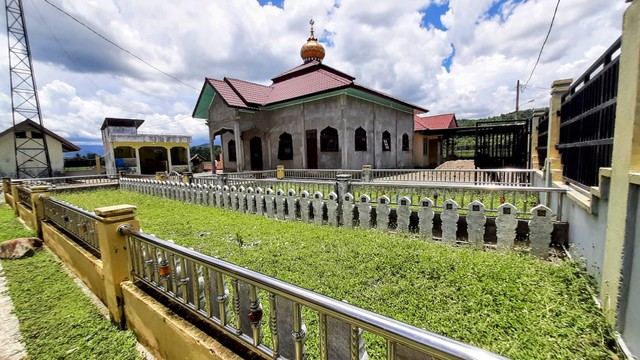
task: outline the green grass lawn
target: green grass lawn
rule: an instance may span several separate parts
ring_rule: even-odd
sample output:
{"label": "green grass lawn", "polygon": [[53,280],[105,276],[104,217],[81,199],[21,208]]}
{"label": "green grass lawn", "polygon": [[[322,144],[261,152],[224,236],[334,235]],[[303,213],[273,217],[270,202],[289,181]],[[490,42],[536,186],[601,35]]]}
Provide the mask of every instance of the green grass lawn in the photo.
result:
{"label": "green grass lawn", "polygon": [[[516,359],[595,359],[612,358],[608,345],[612,336],[601,313],[597,308],[587,289],[588,281],[573,263],[552,264],[521,254],[477,251],[468,248],[447,246],[439,243],[429,243],[414,237],[361,229],[352,230],[292,222],[281,222],[254,215],[184,203],[121,190],[102,190],[89,193],[58,194],[59,198],[90,210],[104,205],[129,204],[138,206],[138,216],[144,231],[280,279],[416,326]],[[305,319],[310,333],[310,340],[307,347],[313,356],[315,346],[311,342],[317,332],[316,316],[308,312]],[[376,338],[369,337],[368,351],[375,358],[384,351],[384,344]]]}
{"label": "green grass lawn", "polygon": [[[21,333],[30,359],[137,359],[141,357],[136,349],[136,339],[130,331],[120,331],[101,315],[96,307],[62,268],[60,263],[49,251],[39,251],[32,257],[19,260],[1,260],[8,286],[8,295],[12,298],[15,313],[19,320]],[[33,236],[33,232],[25,229],[16,219],[12,210],[6,205],[0,205],[0,242],[17,237]]]}

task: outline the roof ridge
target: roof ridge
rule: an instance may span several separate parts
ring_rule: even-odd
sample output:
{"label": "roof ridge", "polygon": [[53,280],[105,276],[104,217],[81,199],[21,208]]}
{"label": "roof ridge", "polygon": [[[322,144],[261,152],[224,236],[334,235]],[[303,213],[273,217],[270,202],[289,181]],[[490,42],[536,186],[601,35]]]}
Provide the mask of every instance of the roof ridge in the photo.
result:
{"label": "roof ridge", "polygon": [[271,88],[273,87],[269,85],[265,85],[249,81],[235,78],[227,77],[225,77],[225,79],[235,81],[237,81],[249,84],[256,85],[267,88]]}

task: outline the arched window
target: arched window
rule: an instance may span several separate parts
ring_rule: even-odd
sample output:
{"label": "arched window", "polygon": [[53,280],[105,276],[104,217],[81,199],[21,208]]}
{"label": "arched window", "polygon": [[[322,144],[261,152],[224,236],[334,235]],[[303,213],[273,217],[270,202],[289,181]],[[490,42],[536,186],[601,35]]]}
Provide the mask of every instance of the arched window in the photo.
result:
{"label": "arched window", "polygon": [[389,132],[388,131],[384,131],[382,134],[382,150],[385,151],[391,151],[391,137]]}
{"label": "arched window", "polygon": [[236,144],[235,140],[230,140],[228,143],[228,161],[232,162],[236,162],[237,161],[236,152]]}
{"label": "arched window", "polygon": [[279,136],[278,151],[278,160],[293,160],[293,152],[292,135],[285,132]]}
{"label": "arched window", "polygon": [[407,133],[406,133],[402,135],[402,151],[409,151],[409,137]]}
{"label": "arched window", "polygon": [[339,151],[339,144],[338,131],[331,127],[327,127],[321,131],[320,136],[320,143],[322,152],[335,152]]}
{"label": "arched window", "polygon": [[355,146],[355,151],[367,151],[367,140],[366,131],[361,127],[360,127],[355,130],[355,136],[354,140]]}

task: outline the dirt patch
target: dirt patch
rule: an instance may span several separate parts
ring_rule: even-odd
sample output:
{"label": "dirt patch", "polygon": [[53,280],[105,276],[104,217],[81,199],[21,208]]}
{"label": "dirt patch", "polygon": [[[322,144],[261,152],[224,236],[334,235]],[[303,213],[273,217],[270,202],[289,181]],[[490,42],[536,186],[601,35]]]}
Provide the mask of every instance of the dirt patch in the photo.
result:
{"label": "dirt patch", "polygon": [[438,166],[436,169],[451,170],[460,170],[475,169],[475,165],[474,160],[451,160],[453,161],[448,161]]}

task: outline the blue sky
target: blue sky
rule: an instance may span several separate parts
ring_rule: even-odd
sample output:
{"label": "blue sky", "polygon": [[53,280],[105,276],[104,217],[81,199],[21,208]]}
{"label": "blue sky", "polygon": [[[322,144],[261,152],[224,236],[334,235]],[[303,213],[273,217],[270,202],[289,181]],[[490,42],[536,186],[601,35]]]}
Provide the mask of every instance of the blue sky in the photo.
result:
{"label": "blue sky", "polygon": [[[88,2],[49,0],[91,28],[182,82],[178,83],[111,45],[45,2],[25,0],[24,6],[45,127],[80,145],[101,143],[99,127],[106,116],[145,119],[140,131],[150,133],[192,135],[194,145],[208,142],[205,121],[190,117],[205,78],[231,77],[266,84],[276,75],[300,64],[299,51],[309,34],[309,19],[314,18],[316,34],[326,49],[325,64],[356,77],[356,82],[429,109],[431,114],[456,113],[458,118],[479,118],[513,111],[516,81],[528,79],[549,26],[556,0],[375,0],[293,0],[267,1],[189,0],[182,2],[107,0]],[[579,76],[620,34],[622,14],[627,6],[623,1],[599,0],[562,0],[553,30],[528,88],[520,95],[527,108],[548,105],[548,88],[553,80]],[[8,58],[5,53],[0,60],[0,122],[0,132],[11,125],[11,104],[8,75]],[[0,17],[0,38],[6,39],[4,17]]]}

